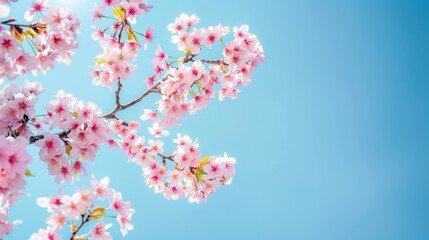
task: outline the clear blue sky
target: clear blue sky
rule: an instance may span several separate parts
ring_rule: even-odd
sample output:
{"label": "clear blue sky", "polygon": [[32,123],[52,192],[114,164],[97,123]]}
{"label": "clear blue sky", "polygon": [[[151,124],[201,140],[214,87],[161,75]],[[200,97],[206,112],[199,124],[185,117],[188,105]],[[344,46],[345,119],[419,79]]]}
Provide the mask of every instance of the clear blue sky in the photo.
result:
{"label": "clear blue sky", "polygon": [[[156,40],[166,51],[175,51],[165,26],[181,13],[196,14],[201,17],[200,27],[220,23],[231,26],[245,23],[250,25],[251,32],[257,34],[265,49],[267,61],[256,70],[252,84],[243,90],[236,101],[215,102],[196,115],[186,117],[182,126],[173,129],[198,138],[204,155],[219,155],[226,151],[237,159],[237,173],[232,185],[222,188],[205,203],[198,205],[183,201],[168,201],[146,188],[139,168],[127,162],[127,158],[118,152],[102,149],[96,161],[89,165],[89,170],[101,177],[109,174],[113,188],[121,190],[125,199],[131,200],[136,212],[134,219],[135,230],[129,233],[128,239],[250,239],[327,239],[375,239],[429,239],[429,39],[429,3],[425,1],[362,0],[358,1],[326,0],[242,1],[189,1],[152,1],[156,8],[139,22],[142,30],[150,23],[155,29]],[[41,109],[59,88],[75,94],[79,99],[96,102],[107,113],[113,106],[113,94],[104,88],[92,88],[88,65],[93,65],[95,56],[99,50],[98,44],[90,40],[89,10],[93,1],[82,0],[58,2],[69,2],[83,21],[80,38],[80,48],[70,66],[58,66],[44,77],[37,78],[47,88],[38,105]],[[12,211],[10,219],[21,218],[26,222],[15,229],[14,233],[5,239],[27,239],[32,232],[45,225],[46,211],[35,206],[35,197],[55,194],[57,190],[52,177],[46,177],[46,167],[35,157],[31,167],[36,177],[28,179],[28,191],[34,196],[21,199]],[[156,47],[152,44],[146,52],[142,52],[136,77],[125,84],[125,91],[130,99],[144,89],[144,80],[150,73],[149,61]],[[137,118],[145,106],[151,106],[153,99],[148,99],[122,116],[127,119]],[[114,227],[111,232],[115,239],[121,237],[118,228]],[[78,185],[87,183],[84,178]]]}

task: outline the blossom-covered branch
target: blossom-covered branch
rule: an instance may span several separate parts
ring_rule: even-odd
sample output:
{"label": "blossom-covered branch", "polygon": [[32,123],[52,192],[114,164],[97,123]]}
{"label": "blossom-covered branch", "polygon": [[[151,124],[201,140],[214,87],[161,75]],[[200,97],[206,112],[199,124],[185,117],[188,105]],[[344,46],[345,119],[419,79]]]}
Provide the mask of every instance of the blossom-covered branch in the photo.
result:
{"label": "blossom-covered branch", "polygon": [[[250,33],[247,25],[232,28],[233,36],[228,38],[230,27],[220,25],[197,28],[199,16],[182,14],[166,27],[172,34],[171,42],[177,46],[180,55],[172,58],[158,45],[151,63],[152,73],[146,80],[147,88],[140,90],[141,94],[126,104],[120,100],[127,90],[122,83],[134,77],[135,63],[141,48],[145,49],[154,39],[154,29],[149,25],[143,33],[136,27],[137,17],[147,14],[153,7],[143,0],[103,0],[101,4],[95,4],[92,13],[94,20],[108,19],[110,26],[103,28],[94,25],[92,39],[98,42],[101,48],[92,70],[92,84],[110,89],[114,88],[114,108],[105,114],[95,103],[80,101],[71,94],[59,89],[53,100],[46,104],[44,113],[36,114],[35,105],[43,89],[40,83],[27,81],[21,86],[14,83],[6,84],[0,92],[0,171],[2,175],[0,183],[0,238],[11,231],[18,221],[7,222],[7,212],[17,198],[23,195],[25,176],[33,175],[27,166],[31,159],[24,148],[29,144],[33,144],[39,149],[38,154],[57,184],[73,184],[82,175],[87,175],[86,165],[96,159],[100,144],[118,148],[133,162],[142,169],[147,186],[166,198],[175,200],[183,198],[199,203],[206,200],[221,186],[231,184],[234,176],[236,159],[225,153],[220,156],[201,154],[198,142],[185,134],[179,134],[171,141],[177,146],[172,153],[165,153],[163,147],[166,139],[170,134],[167,129],[179,124],[186,114],[194,114],[205,107],[215,98],[222,100],[227,98],[236,99],[241,87],[251,83],[251,74],[264,59],[263,48],[255,35]],[[76,39],[80,22],[68,9],[52,7],[47,0],[35,0],[24,15],[25,20],[32,21],[38,13],[42,17],[31,24],[16,23],[16,19],[8,17],[10,0],[0,0],[0,18],[7,18],[0,21],[0,85],[3,78],[12,79],[30,72],[45,72],[53,68],[53,62],[70,63],[73,54],[72,50],[78,47]],[[134,211],[128,202],[123,201],[121,194],[107,187],[109,181],[106,177],[99,181],[93,177],[90,188],[79,189],[72,195],[39,198],[36,204],[47,209],[51,215],[47,220],[48,227],[33,234],[30,239],[59,239],[58,231],[67,223],[71,221],[70,239],[80,239],[90,236],[94,239],[112,239],[107,231],[112,225],[99,222],[88,233],[81,233],[84,225],[103,220],[106,210],[113,209],[123,235],[134,228],[130,222]],[[148,134],[139,134],[140,122],[132,120],[126,123],[117,114],[138,104],[152,93],[156,93],[159,98],[152,106],[146,106],[139,119],[149,121]],[[222,50],[213,60],[201,58],[201,53],[218,43]],[[99,200],[110,200],[109,206],[96,206]],[[26,51],[31,49],[33,56]]]}

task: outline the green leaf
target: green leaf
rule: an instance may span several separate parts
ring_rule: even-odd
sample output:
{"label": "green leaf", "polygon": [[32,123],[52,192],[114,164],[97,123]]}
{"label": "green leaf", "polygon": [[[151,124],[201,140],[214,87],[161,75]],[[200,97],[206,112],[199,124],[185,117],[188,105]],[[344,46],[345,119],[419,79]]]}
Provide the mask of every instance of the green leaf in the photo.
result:
{"label": "green leaf", "polygon": [[112,11],[115,18],[119,21],[125,21],[126,17],[126,10],[120,5],[116,8],[112,8]]}
{"label": "green leaf", "polygon": [[100,65],[106,62],[105,61],[104,59],[103,59],[99,59],[95,62]]}
{"label": "green leaf", "polygon": [[30,170],[28,168],[25,173],[25,176],[29,177],[27,176],[33,176]]}
{"label": "green leaf", "polygon": [[130,41],[138,42],[138,40],[133,30],[132,29],[127,27],[126,30],[127,35],[127,39]]}
{"label": "green leaf", "polygon": [[204,171],[202,168],[196,172],[195,175],[196,178],[198,183],[202,183],[203,181],[201,178],[202,176],[208,174],[205,172]]}
{"label": "green leaf", "polygon": [[199,94],[202,94],[202,87],[201,82],[202,81],[198,80],[196,82],[198,88]]}
{"label": "green leaf", "polygon": [[191,49],[187,48],[186,47],[184,52],[188,55],[192,55],[192,53]]}
{"label": "green leaf", "polygon": [[200,162],[200,168],[201,170],[206,163],[207,165],[207,162],[213,157],[211,156],[206,156],[202,158]]}
{"label": "green leaf", "polygon": [[91,217],[95,220],[102,220],[104,218],[105,212],[105,208],[101,207],[96,207],[91,213]]}
{"label": "green leaf", "polygon": [[29,28],[25,31],[25,33],[28,37],[29,36],[34,39],[37,34],[36,31],[33,30],[35,29]]}
{"label": "green leaf", "polygon": [[72,149],[72,146],[68,144],[66,147],[66,153],[69,157]]}

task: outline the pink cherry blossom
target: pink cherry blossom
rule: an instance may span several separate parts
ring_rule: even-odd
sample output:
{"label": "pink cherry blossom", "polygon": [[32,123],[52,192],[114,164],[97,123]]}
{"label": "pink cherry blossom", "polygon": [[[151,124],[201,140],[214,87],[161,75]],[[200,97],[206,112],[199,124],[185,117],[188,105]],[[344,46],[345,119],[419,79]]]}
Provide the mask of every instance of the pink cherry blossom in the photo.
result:
{"label": "pink cherry blossom", "polygon": [[110,228],[113,225],[111,224],[105,224],[101,222],[100,222],[91,229],[91,231],[93,238],[91,239],[96,240],[111,240],[112,238],[110,234],[106,230]]}
{"label": "pink cherry blossom", "polygon": [[144,43],[144,48],[146,51],[147,47],[147,43],[149,42],[152,42],[154,37],[154,32],[153,28],[149,26],[146,31],[144,35],[145,40]]}
{"label": "pink cherry blossom", "polygon": [[[14,22],[9,22],[10,26],[9,30],[0,31],[0,43],[3,47],[0,53],[0,62],[2,62],[2,71],[0,71],[0,78],[5,77],[13,79],[20,75],[26,75],[29,71],[35,74],[40,71],[44,73],[53,67],[54,62],[64,63],[69,64],[73,54],[72,50],[78,47],[76,40],[78,33],[77,29],[80,25],[79,20],[67,8],[58,8],[48,5],[48,0],[36,0],[30,8],[25,14],[26,21],[32,21],[36,13],[43,13],[43,17],[35,23],[26,25],[20,24],[15,25]],[[27,53],[24,49],[19,47],[18,40],[10,37],[17,32],[21,32],[18,38],[27,39],[32,42],[34,54]],[[23,34],[22,32],[31,30],[31,34]]]}
{"label": "pink cherry blossom", "polygon": [[[207,200],[221,186],[231,184],[235,174],[236,159],[227,155],[213,156],[202,153],[197,140],[179,133],[172,139],[173,149],[166,145],[170,126],[179,125],[186,114],[194,114],[204,108],[214,99],[237,98],[239,92],[252,81],[252,74],[258,65],[264,61],[264,51],[257,37],[250,32],[247,24],[232,28],[233,35],[228,42],[224,42],[231,27],[221,25],[202,27],[197,26],[200,19],[197,15],[180,14],[167,28],[172,34],[171,41],[180,52],[171,57],[158,45],[152,60],[152,73],[139,79],[146,82],[148,86],[140,96],[128,103],[121,98],[126,87],[123,81],[134,78],[141,39],[145,50],[154,37],[153,27],[148,26],[143,34],[140,28],[141,24],[136,25],[138,16],[145,15],[153,7],[144,0],[103,0],[91,9],[93,20],[109,18],[110,24],[101,28],[94,26],[93,40],[99,43],[101,51],[97,56],[91,73],[93,84],[103,86],[115,93],[114,109],[102,115],[102,110],[94,103],[81,101],[61,89],[37,116],[35,105],[43,89],[40,84],[25,81],[22,87],[15,84],[6,84],[0,92],[0,202],[0,238],[9,233],[18,222],[7,222],[7,211],[23,193],[25,182],[24,176],[32,174],[27,167],[31,160],[25,149],[29,143],[37,146],[41,162],[47,165],[48,173],[55,176],[56,184],[71,183],[80,180],[81,174],[88,175],[88,164],[95,159],[101,144],[105,143],[109,148],[116,147],[128,157],[128,162],[134,163],[141,168],[146,186],[170,200],[186,198],[190,202],[200,203]],[[32,21],[40,13],[41,17],[31,24],[15,24],[15,18],[2,21],[2,25],[8,25],[9,29],[0,27],[0,86],[4,78],[12,79],[30,72],[36,74],[53,68],[55,62],[68,64],[72,60],[73,52],[78,46],[76,39],[80,22],[69,9],[48,5],[48,0],[35,0],[23,16],[28,21]],[[72,238],[113,239],[107,230],[115,225],[103,222],[106,216],[114,217],[123,236],[134,228],[131,219],[135,212],[129,201],[123,200],[122,194],[109,187],[109,178],[96,179],[93,174],[89,187],[75,190],[72,195],[63,195],[61,190],[56,196],[37,198],[37,205],[47,209],[49,216],[45,219],[48,226],[31,235],[30,239],[60,239],[59,233],[65,225],[70,225]],[[145,107],[140,119],[151,121],[140,127],[140,122],[121,120],[119,112],[138,103],[150,93],[156,99],[153,107]],[[204,51],[208,48],[217,49],[216,44],[223,49],[218,58],[206,59]],[[0,0],[1,17],[9,14],[9,9],[4,4],[12,0]],[[23,40],[31,42],[34,53],[29,53],[19,45]],[[89,232],[78,237],[77,232],[87,223]],[[140,129],[148,130],[142,135],[138,133]]]}
{"label": "pink cherry blossom", "polygon": [[37,0],[33,2],[32,5],[29,10],[26,11],[24,15],[25,20],[30,22],[31,21],[32,21],[36,13],[41,13],[46,7],[49,0]]}
{"label": "pink cherry blossom", "polygon": [[55,228],[48,226],[47,229],[38,229],[40,230],[36,233],[33,233],[30,238],[30,240],[60,240],[61,238],[62,237],[58,234],[56,232]]}
{"label": "pink cherry blossom", "polygon": [[94,175],[92,175],[91,185],[94,190],[95,194],[95,196],[101,199],[105,199],[110,198],[113,196],[114,192],[112,189],[108,188],[109,182],[110,182],[109,178],[105,177],[103,178],[99,181],[96,179]]}
{"label": "pink cherry blossom", "polygon": [[[91,239],[96,239],[103,240],[112,239],[111,235],[107,231],[113,224],[105,224],[103,221],[105,216],[116,214],[116,218],[122,235],[125,236],[129,230],[134,228],[131,222],[132,216],[136,210],[131,208],[131,202],[122,200],[122,194],[112,189],[107,189],[109,180],[106,176],[99,181],[93,176],[91,188],[85,187],[82,189],[75,189],[74,195],[65,195],[61,196],[61,191],[54,197],[44,197],[37,200],[39,206],[47,208],[51,215],[46,219],[46,223],[49,225],[47,229],[41,229],[32,235],[30,239],[47,239],[46,236],[51,236],[53,240],[57,238],[56,232],[61,230],[66,224],[78,219],[82,219],[82,224],[92,224],[93,220],[100,221],[91,228],[90,232],[86,235],[91,234]],[[113,209],[113,213],[107,213],[105,212]],[[1,229],[1,220],[0,218],[0,231]],[[77,229],[75,225],[72,229]],[[102,204],[102,206],[94,204]]]}
{"label": "pink cherry blossom", "polygon": [[127,235],[128,231],[133,230],[134,228],[133,224],[131,224],[131,220],[132,216],[134,213],[135,212],[134,209],[128,209],[124,215],[118,215],[116,219],[120,226],[120,230],[123,236]]}

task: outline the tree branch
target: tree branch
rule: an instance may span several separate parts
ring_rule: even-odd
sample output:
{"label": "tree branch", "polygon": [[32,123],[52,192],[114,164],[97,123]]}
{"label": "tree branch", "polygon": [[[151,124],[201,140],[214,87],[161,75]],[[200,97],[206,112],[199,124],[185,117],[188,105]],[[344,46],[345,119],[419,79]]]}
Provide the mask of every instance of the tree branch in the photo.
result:
{"label": "tree branch", "polygon": [[166,156],[162,154],[158,153],[157,155],[161,157],[162,157],[163,161],[168,160],[172,161],[173,163],[174,161],[174,160],[172,156],[173,155],[167,156]]}
{"label": "tree branch", "polygon": [[83,226],[86,223],[90,221],[90,214],[88,214],[85,220],[85,215],[82,215],[81,218],[81,222],[79,226],[77,228],[72,234],[69,240],[74,240],[76,235]]}
{"label": "tree branch", "polygon": [[[116,115],[117,113],[130,107],[140,102],[151,93],[160,93],[158,87],[169,77],[166,75],[154,85],[150,88],[145,91],[135,99],[128,103],[123,105],[120,102],[120,93],[122,89],[122,83],[118,77],[117,88],[115,92],[115,101],[116,105],[114,109],[113,109],[108,113],[100,117],[102,118],[109,119],[120,119]],[[202,59],[204,60],[198,60],[203,63],[212,64],[218,64],[218,65],[222,64],[228,66],[221,60],[208,60]],[[31,144],[39,140],[43,139],[43,135],[36,135],[30,137],[30,144]],[[187,56],[183,63],[190,62],[195,62],[196,60],[192,59],[196,56]],[[69,132],[63,132],[61,133],[57,133],[61,136],[66,137]],[[175,161],[170,158],[166,158],[164,155],[163,159]],[[192,86],[196,83],[194,82]]]}
{"label": "tree branch", "polygon": [[[159,81],[153,86],[144,92],[139,96],[137,98],[126,104],[122,105],[119,102],[120,98],[119,93],[119,91],[116,92],[116,107],[108,113],[100,117],[107,119],[116,119],[118,118],[114,115],[118,112],[126,109],[138,103],[151,93],[160,93],[157,89],[161,84],[163,82],[167,79],[167,76],[165,77]],[[120,89],[119,86],[123,86],[122,85],[118,85],[118,90]]]}
{"label": "tree branch", "polygon": [[[34,135],[36,136],[31,136],[29,139],[29,144],[32,144],[39,140],[44,139],[44,136],[42,135]],[[61,139],[68,137],[68,135],[70,132],[70,130],[66,131],[64,131],[56,134],[60,136],[58,137]]]}

